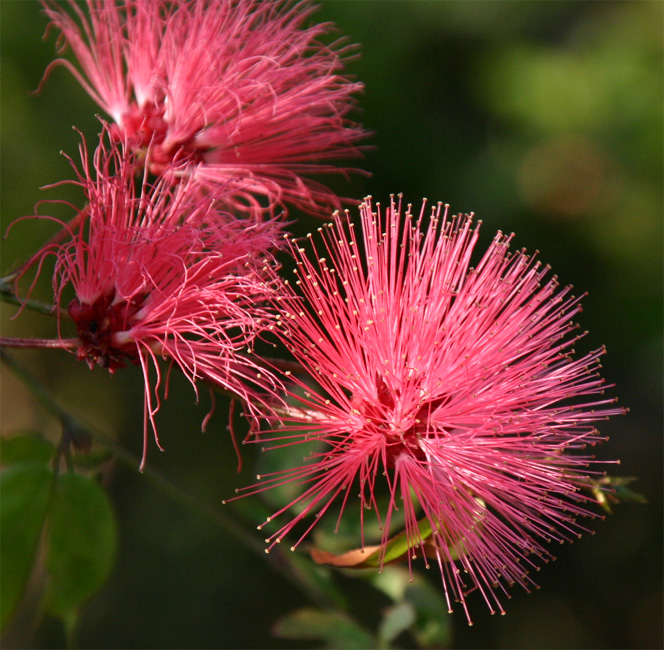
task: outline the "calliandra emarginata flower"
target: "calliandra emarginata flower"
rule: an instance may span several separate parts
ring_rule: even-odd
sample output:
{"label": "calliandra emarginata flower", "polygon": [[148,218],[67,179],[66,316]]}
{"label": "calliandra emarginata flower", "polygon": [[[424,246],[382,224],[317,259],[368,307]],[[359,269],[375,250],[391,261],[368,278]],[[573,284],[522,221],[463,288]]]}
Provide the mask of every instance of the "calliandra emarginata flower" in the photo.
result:
{"label": "calliandra emarginata flower", "polygon": [[285,515],[297,503],[297,514],[266,540],[270,548],[296,529],[295,549],[325,512],[339,508],[337,528],[342,525],[344,511],[359,489],[364,547],[365,510],[373,510],[384,531],[380,541],[382,557],[392,534],[394,512],[402,508],[411,552],[439,565],[450,612],[454,601],[460,601],[470,622],[466,601],[468,591],[478,588],[492,612],[503,611],[498,595],[516,582],[527,589],[533,584],[527,570],[550,556],[543,543],[575,539],[585,529],[575,518],[593,515],[587,507],[593,499],[580,490],[596,474],[594,457],[577,452],[602,440],[593,423],[620,412],[603,394],[606,386],[597,373],[603,348],[575,359],[573,345],[581,338],[573,321],[581,308],[578,300],[525,251],[509,252],[512,237],[498,233],[475,267],[470,262],[480,233],[471,216],[449,217],[440,204],[432,209],[427,226],[426,201],[419,216],[402,212],[400,200],[384,210],[367,199],[361,206],[362,241],[347,214],[336,213],[334,223],[320,229],[323,243],[310,235],[311,253],[291,241],[300,292],[282,301],[283,340],[310,375],[291,396],[296,404],[283,412],[282,427],[260,434],[275,447],[314,442],[318,445],[302,465],[260,477],[260,482],[237,492],[248,494],[293,482],[301,486],[301,496],[260,526]]}
{"label": "calliandra emarginata flower", "polygon": [[[238,219],[217,210],[212,199],[201,194],[191,179],[172,186],[163,177],[151,186],[144,177],[135,178],[132,156],[116,141],[107,146],[108,131],[105,127],[91,162],[84,140],[80,148],[82,164],[80,171],[70,159],[78,180],[65,182],[81,186],[88,204],[70,224],[61,224],[70,236],[63,243],[49,243],[37,253],[27,268],[38,263],[40,271],[49,255],[55,258],[53,285],[56,305],[66,308],[75,325],[79,342],[75,354],[92,368],[96,363],[112,372],[128,364],[140,364],[145,378],[145,436],[150,422],[159,445],[154,418],[160,404],[161,370],[157,359],[161,356],[180,369],[196,388],[196,380],[203,380],[232,393],[246,403],[250,411],[280,385],[250,354],[256,337],[273,326],[274,318],[266,301],[275,291],[265,271],[274,264],[271,249],[281,226],[273,221]],[[66,305],[66,296],[73,291],[74,298]]]}
{"label": "calliandra emarginata flower", "polygon": [[121,2],[86,0],[85,9],[73,0],[61,4],[44,0],[45,11],[71,48],[81,68],[62,58],[50,65],[65,65],[99,106],[111,116],[121,137],[134,136],[133,143],[139,150],[152,143],[150,171],[159,174],[181,159],[201,163],[196,169],[196,176],[223,189],[227,204],[235,210],[267,204],[272,208],[292,204],[309,211],[328,213],[327,207],[340,204],[331,190],[304,175],[349,172],[349,168],[338,168],[329,161],[359,156],[356,143],[367,134],[347,117],[354,104],[353,94],[363,86],[342,75],[343,61],[352,51],[338,43],[327,46],[318,41],[332,29],[330,23],[306,26],[314,8],[308,4],[277,0],[125,0]]}

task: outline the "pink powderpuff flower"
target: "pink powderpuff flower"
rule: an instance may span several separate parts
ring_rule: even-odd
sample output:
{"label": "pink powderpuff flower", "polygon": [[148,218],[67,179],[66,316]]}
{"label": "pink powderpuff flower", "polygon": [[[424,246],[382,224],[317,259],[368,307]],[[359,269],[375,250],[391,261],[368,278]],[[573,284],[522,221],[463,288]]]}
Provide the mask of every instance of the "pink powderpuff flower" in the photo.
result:
{"label": "pink powderpuff flower", "polygon": [[368,509],[372,510],[383,531],[378,558],[381,565],[400,510],[411,552],[439,565],[450,612],[454,601],[461,602],[470,623],[465,595],[478,588],[491,610],[504,613],[497,594],[515,583],[527,588],[533,584],[527,569],[552,557],[542,543],[574,539],[585,529],[576,518],[595,515],[586,507],[595,500],[581,490],[597,472],[593,456],[577,452],[602,440],[593,423],[623,411],[602,395],[607,386],[597,373],[603,348],[575,359],[573,345],[581,338],[572,319],[582,310],[577,299],[525,251],[508,252],[512,237],[498,233],[475,267],[470,264],[480,233],[471,216],[450,217],[440,204],[432,209],[427,226],[426,201],[417,217],[393,200],[385,212],[368,198],[361,206],[362,244],[347,214],[335,214],[334,223],[322,228],[323,244],[310,237],[312,253],[291,242],[300,291],[282,300],[282,339],[311,376],[290,393],[293,405],[282,410],[280,426],[259,435],[274,447],[314,444],[303,465],[259,477],[260,482],[237,492],[251,494],[293,482],[302,486],[298,500],[279,510],[258,528],[290,512],[292,519],[267,538],[268,550],[296,528],[296,548],[325,513],[338,503],[337,530],[351,498],[359,490],[363,549]]}
{"label": "pink powderpuff flower", "polygon": [[91,162],[84,140],[80,148],[82,167],[80,171],[70,159],[78,180],[65,182],[82,187],[88,204],[69,225],[60,222],[68,236],[65,242],[50,242],[33,257],[26,269],[36,263],[40,272],[47,257],[55,257],[53,284],[56,305],[64,307],[65,295],[73,289],[74,297],[66,308],[79,336],[75,354],[92,368],[96,363],[112,372],[128,364],[140,364],[145,378],[145,436],[150,422],[159,445],[154,418],[160,404],[161,374],[159,356],[180,368],[196,389],[196,381],[203,380],[240,398],[252,412],[280,387],[277,378],[250,355],[256,338],[272,327],[275,319],[267,301],[276,291],[265,270],[275,265],[271,252],[281,224],[269,221],[234,218],[219,211],[211,199],[203,195],[191,179],[172,186],[163,178],[151,185],[143,178],[134,179],[135,164],[124,146],[114,142],[108,148],[109,130],[105,128]]}
{"label": "pink powderpuff flower", "polygon": [[318,41],[331,30],[331,24],[306,25],[314,8],[306,2],[247,0],[125,0],[119,3],[102,0],[86,0],[87,12],[74,0],[68,0],[64,6],[43,0],[46,12],[78,60],[80,69],[63,58],[49,65],[68,68],[95,102],[114,120],[119,138],[132,137],[135,148],[141,150],[151,143],[150,171],[159,174],[183,160],[198,164],[196,175],[224,193],[227,205],[235,210],[289,204],[315,213],[340,203],[329,188],[302,175],[337,173],[345,174],[351,170],[320,161],[356,157],[361,153],[355,144],[367,134],[347,117],[354,105],[353,95],[363,87],[341,74],[343,63],[352,50],[337,43],[327,46]]}

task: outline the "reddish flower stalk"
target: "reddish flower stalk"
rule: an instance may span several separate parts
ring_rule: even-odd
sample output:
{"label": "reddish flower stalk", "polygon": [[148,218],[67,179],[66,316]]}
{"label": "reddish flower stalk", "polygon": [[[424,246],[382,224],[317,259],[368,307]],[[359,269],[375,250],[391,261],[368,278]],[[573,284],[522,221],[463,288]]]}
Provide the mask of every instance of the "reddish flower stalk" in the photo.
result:
{"label": "reddish flower stalk", "polygon": [[[603,395],[606,385],[597,372],[603,348],[575,359],[573,346],[581,338],[572,319],[581,311],[580,302],[525,251],[508,252],[512,237],[499,233],[474,268],[470,261],[480,233],[471,216],[449,217],[440,204],[432,209],[427,226],[426,201],[418,217],[409,208],[402,217],[401,200],[384,210],[367,200],[361,207],[362,243],[347,215],[336,213],[334,223],[321,228],[323,244],[311,240],[312,253],[291,242],[301,294],[282,299],[283,340],[317,385],[295,379],[301,389],[291,395],[301,406],[282,410],[280,427],[260,435],[275,447],[312,443],[316,446],[303,465],[262,477],[260,482],[239,492],[250,494],[295,481],[303,487],[294,516],[287,505],[262,524],[291,513],[291,520],[267,538],[268,550],[297,528],[295,549],[323,514],[338,504],[338,523],[358,488],[364,538],[364,523],[370,510],[382,526],[382,553],[394,532],[393,515],[402,508],[411,552],[439,565],[450,610],[454,601],[461,602],[470,623],[466,600],[469,590],[479,589],[491,611],[503,611],[498,595],[515,583],[527,589],[534,584],[527,569],[551,558],[543,543],[573,539],[587,529],[575,519],[595,515],[587,508],[594,498],[582,491],[599,460],[581,451],[603,440],[593,423],[624,411]],[[429,520],[424,532],[418,522]]]}
{"label": "reddish flower stalk", "polygon": [[247,0],[126,0],[120,3],[103,0],[86,0],[85,10],[73,0],[67,0],[70,11],[50,0],[43,0],[46,12],[78,60],[79,68],[63,58],[53,62],[47,71],[60,64],[68,69],[93,99],[114,120],[119,138],[129,137],[139,151],[151,144],[150,172],[160,173],[185,160],[199,164],[195,175],[221,190],[229,207],[236,209],[275,207],[291,204],[316,213],[339,201],[329,189],[305,175],[349,172],[324,162],[359,156],[357,142],[367,134],[347,117],[354,104],[353,96],[362,86],[342,75],[343,62],[352,50],[337,43],[327,47],[318,40],[332,30],[330,23],[305,27],[314,9],[306,2]]}
{"label": "reddish flower stalk", "polygon": [[34,349],[38,348],[61,349],[78,348],[80,344],[79,339],[42,339],[30,338],[8,337],[0,337],[0,347],[20,349]]}
{"label": "reddish flower stalk", "polygon": [[159,407],[162,378],[158,358],[162,357],[179,367],[195,387],[197,381],[202,379],[236,395],[246,403],[251,412],[280,386],[276,378],[249,355],[256,337],[273,326],[275,316],[265,301],[274,295],[274,286],[265,271],[275,264],[270,254],[280,227],[274,222],[249,219],[238,220],[218,210],[213,200],[205,197],[192,179],[173,186],[163,179],[150,186],[144,178],[135,180],[133,155],[116,143],[107,146],[108,132],[106,126],[91,162],[84,142],[81,148],[82,167],[75,182],[85,192],[88,217],[69,229],[69,241],[48,243],[34,258],[39,273],[49,255],[55,258],[53,286],[57,307],[62,305],[66,289],[71,286],[75,296],[66,309],[76,326],[78,338],[77,356],[92,368],[96,363],[112,372],[127,364],[140,364],[145,378],[145,432],[149,422],[156,434],[154,416]]}

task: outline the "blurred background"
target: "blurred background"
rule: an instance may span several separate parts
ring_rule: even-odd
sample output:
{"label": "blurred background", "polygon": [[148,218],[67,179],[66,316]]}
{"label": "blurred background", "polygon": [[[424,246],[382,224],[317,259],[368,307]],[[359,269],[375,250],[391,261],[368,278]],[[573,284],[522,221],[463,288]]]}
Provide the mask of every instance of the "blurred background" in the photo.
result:
{"label": "blurred background", "polygon": [[[482,243],[488,244],[498,229],[517,233],[513,245],[533,251],[579,293],[588,292],[579,322],[589,333],[576,349],[580,353],[607,344],[603,373],[629,413],[600,427],[611,439],[598,450],[598,457],[622,460],[615,474],[639,477],[633,488],[647,497],[649,503],[616,505],[613,515],[592,524],[596,534],[554,550],[559,560],[542,568],[536,579],[542,589],[529,595],[514,588],[505,617],[490,617],[479,594],[470,597],[474,626],[468,628],[462,610],[451,615],[453,648],[662,648],[662,116],[664,5],[660,2],[549,2],[379,1],[337,0],[320,3],[315,20],[336,22],[338,33],[361,45],[361,56],[348,64],[348,72],[366,84],[357,118],[375,133],[362,166],[374,176],[335,186],[340,193],[360,200],[366,193],[385,203],[391,193],[403,192],[406,202],[445,201],[453,212],[475,212],[482,221]],[[307,602],[304,596],[243,543],[227,535],[206,518],[175,501],[133,464],[110,464],[103,474],[119,520],[120,542],[117,566],[108,585],[85,607],[79,637],[81,647],[156,648],[254,648],[307,647],[306,643],[277,639],[270,634],[275,620]],[[32,214],[35,202],[45,198],[81,199],[71,188],[41,191],[37,188],[72,176],[60,149],[75,156],[79,140],[72,124],[93,139],[99,128],[94,116],[99,110],[64,68],[54,72],[40,95],[32,95],[54,53],[54,37],[41,41],[47,22],[37,2],[2,0],[1,208],[3,233],[15,217]],[[157,417],[164,454],[151,445],[148,465],[200,502],[217,507],[256,474],[254,449],[243,449],[244,467],[238,476],[222,398],[206,434],[199,429],[210,403],[205,393],[197,406],[190,386],[174,375],[170,395]],[[139,457],[142,443],[142,379],[138,368],[127,368],[113,376],[98,368],[91,372],[68,353],[24,351],[13,355],[32,369],[62,403]],[[58,439],[58,427],[5,366],[1,368],[2,434],[34,429]],[[38,592],[38,577],[16,624],[8,630],[3,647],[60,647],[65,642],[58,621],[31,616]],[[2,243],[2,273],[32,251],[54,231],[50,224],[24,221]],[[4,336],[55,336],[53,320],[27,312],[11,321],[16,308],[3,304],[1,325]],[[388,600],[358,582],[339,575],[341,588],[359,593],[357,616],[374,624]],[[49,282],[45,278],[33,296],[49,301]],[[263,540],[251,519],[247,535]],[[434,585],[440,585],[433,571],[425,577]],[[246,515],[226,506],[239,520]]]}

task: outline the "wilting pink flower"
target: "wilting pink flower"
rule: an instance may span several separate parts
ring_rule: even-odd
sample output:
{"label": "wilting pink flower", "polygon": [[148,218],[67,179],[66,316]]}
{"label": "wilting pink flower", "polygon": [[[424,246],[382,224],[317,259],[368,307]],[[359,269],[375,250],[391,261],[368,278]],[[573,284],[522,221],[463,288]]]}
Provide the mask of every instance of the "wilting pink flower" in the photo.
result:
{"label": "wilting pink flower", "polygon": [[119,135],[134,137],[134,146],[141,149],[151,143],[150,171],[158,173],[171,168],[175,160],[199,163],[196,174],[224,191],[227,202],[235,208],[259,205],[257,197],[265,198],[271,207],[288,203],[314,212],[339,202],[328,188],[302,175],[350,171],[322,162],[358,156],[356,144],[366,133],[346,117],[354,105],[353,94],[362,87],[341,74],[343,60],[350,50],[335,44],[327,46],[318,41],[332,29],[329,24],[306,26],[313,9],[307,2],[295,4],[281,0],[126,0],[120,3],[103,0],[86,0],[87,12],[74,0],[67,0],[70,10],[49,0],[43,0],[47,14],[77,57],[80,68],[61,58],[51,65],[65,65],[102,109],[114,119]]}
{"label": "wilting pink flower", "polygon": [[438,204],[428,216],[425,203],[419,216],[401,212],[401,201],[384,210],[367,200],[361,205],[361,241],[347,215],[336,213],[334,223],[322,228],[322,244],[311,237],[312,254],[292,243],[300,294],[283,300],[284,341],[311,376],[293,394],[295,405],[283,410],[283,432],[278,428],[260,435],[277,447],[302,443],[314,445],[303,465],[258,478],[262,481],[239,492],[246,494],[293,482],[302,486],[295,514],[284,506],[262,525],[291,513],[291,520],[267,538],[268,549],[292,532],[297,546],[327,510],[339,510],[337,528],[349,503],[359,493],[363,530],[370,509],[382,526],[381,554],[395,531],[394,512],[402,509],[411,552],[439,565],[449,605],[460,600],[467,614],[466,594],[477,587],[491,610],[503,611],[497,594],[513,584],[533,585],[527,569],[551,557],[542,543],[572,539],[586,529],[575,519],[593,514],[586,508],[593,498],[582,491],[597,461],[579,451],[602,440],[593,423],[620,412],[603,394],[606,385],[597,373],[603,348],[575,359],[573,346],[581,337],[573,320],[580,310],[579,300],[524,251],[508,252],[512,237],[498,233],[474,267],[470,263],[480,233],[471,216],[448,217]]}
{"label": "wilting pink flower", "polygon": [[[88,204],[70,224],[61,224],[68,236],[63,243],[48,243],[32,260],[41,269],[47,257],[55,256],[53,283],[56,305],[65,307],[78,332],[77,357],[93,367],[96,363],[112,372],[127,364],[140,364],[145,378],[146,431],[159,407],[161,379],[160,356],[180,368],[190,381],[205,380],[240,397],[249,407],[264,400],[277,386],[275,378],[248,355],[257,336],[273,325],[274,316],[265,301],[275,293],[265,270],[274,264],[271,251],[280,226],[269,221],[234,218],[217,210],[213,201],[201,194],[191,179],[172,186],[162,179],[150,186],[144,178],[135,179],[132,157],[120,144],[105,145],[109,131],[105,129],[91,162],[84,142],[81,147],[82,167],[73,183],[83,188]],[[67,305],[62,303],[73,288],[74,299]]]}

